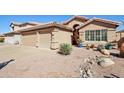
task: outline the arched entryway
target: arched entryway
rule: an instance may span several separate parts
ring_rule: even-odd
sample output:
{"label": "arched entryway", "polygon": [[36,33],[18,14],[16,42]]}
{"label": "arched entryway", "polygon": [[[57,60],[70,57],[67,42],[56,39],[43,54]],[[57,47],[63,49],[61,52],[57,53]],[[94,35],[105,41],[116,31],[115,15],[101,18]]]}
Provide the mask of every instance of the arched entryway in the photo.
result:
{"label": "arched entryway", "polygon": [[73,26],[73,30],[72,41],[72,45],[77,45],[77,39],[79,39],[79,30],[76,28],[80,25],[78,24],[74,24]]}

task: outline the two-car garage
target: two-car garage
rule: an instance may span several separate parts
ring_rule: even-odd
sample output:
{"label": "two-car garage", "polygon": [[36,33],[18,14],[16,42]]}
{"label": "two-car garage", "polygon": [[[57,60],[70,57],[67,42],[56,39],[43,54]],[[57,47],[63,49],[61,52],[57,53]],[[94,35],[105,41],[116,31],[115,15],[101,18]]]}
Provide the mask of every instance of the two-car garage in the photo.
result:
{"label": "two-car garage", "polygon": [[43,48],[51,49],[55,49],[59,48],[59,44],[62,43],[67,43],[71,44],[71,41],[72,29],[69,28],[59,24],[53,23],[51,24],[43,25],[31,28],[31,29],[24,30],[20,31],[21,36],[22,34],[21,44],[23,45],[36,47]]}
{"label": "two-car garage", "polygon": [[27,46],[31,46],[45,48],[50,48],[51,40],[51,35],[50,31],[36,31],[38,32],[34,31],[30,32],[32,31],[28,32],[26,32],[22,34],[22,44]]}

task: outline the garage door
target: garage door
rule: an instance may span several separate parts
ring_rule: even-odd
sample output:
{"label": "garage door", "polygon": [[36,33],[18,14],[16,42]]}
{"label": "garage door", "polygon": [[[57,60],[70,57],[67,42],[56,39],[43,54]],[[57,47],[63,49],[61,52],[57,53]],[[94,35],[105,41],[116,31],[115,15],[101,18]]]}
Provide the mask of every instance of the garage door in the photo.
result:
{"label": "garage door", "polygon": [[33,34],[27,34],[22,36],[22,44],[28,46],[36,46],[37,36],[34,32]]}
{"label": "garage door", "polygon": [[5,39],[5,43],[10,44],[14,44],[14,36],[6,36]]}
{"label": "garage door", "polygon": [[39,44],[41,48],[50,48],[51,40],[51,34],[48,32],[45,33],[41,32],[40,33]]}

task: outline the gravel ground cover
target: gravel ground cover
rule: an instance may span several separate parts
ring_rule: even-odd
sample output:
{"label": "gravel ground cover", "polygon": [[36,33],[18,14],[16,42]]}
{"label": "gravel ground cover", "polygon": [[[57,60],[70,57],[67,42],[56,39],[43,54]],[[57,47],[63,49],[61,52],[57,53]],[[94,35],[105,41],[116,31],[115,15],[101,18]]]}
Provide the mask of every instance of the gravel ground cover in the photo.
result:
{"label": "gravel ground cover", "polygon": [[[0,46],[0,63],[5,62],[12,59],[14,59],[16,60],[10,63],[0,70],[0,77],[12,78],[41,78],[39,77],[46,78],[46,77],[53,78],[77,78],[80,76],[79,69],[80,65],[83,64],[83,61],[85,58],[98,56],[102,56],[102,54],[100,52],[91,50],[87,50],[84,48],[79,48],[73,47],[73,51],[72,51],[71,55],[64,56],[57,53],[57,50],[41,49],[36,48],[32,47],[25,46],[7,45],[4,45]],[[124,77],[124,58],[120,58],[115,56],[116,55],[110,55],[111,59],[116,63],[113,66],[105,68],[98,67],[94,67],[94,70],[96,70],[96,77],[100,77],[109,76],[111,73],[120,77]],[[119,52],[116,50],[111,50],[110,52],[114,54]]]}

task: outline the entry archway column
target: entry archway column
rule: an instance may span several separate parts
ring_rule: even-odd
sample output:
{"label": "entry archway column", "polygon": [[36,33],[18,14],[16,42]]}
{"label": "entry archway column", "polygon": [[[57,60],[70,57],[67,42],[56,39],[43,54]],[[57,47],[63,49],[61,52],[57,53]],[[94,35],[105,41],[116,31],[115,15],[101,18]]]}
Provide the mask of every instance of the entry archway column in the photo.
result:
{"label": "entry archway column", "polygon": [[36,46],[37,47],[41,46],[40,45],[39,42],[40,44],[40,34],[37,30],[36,35],[37,35]]}

